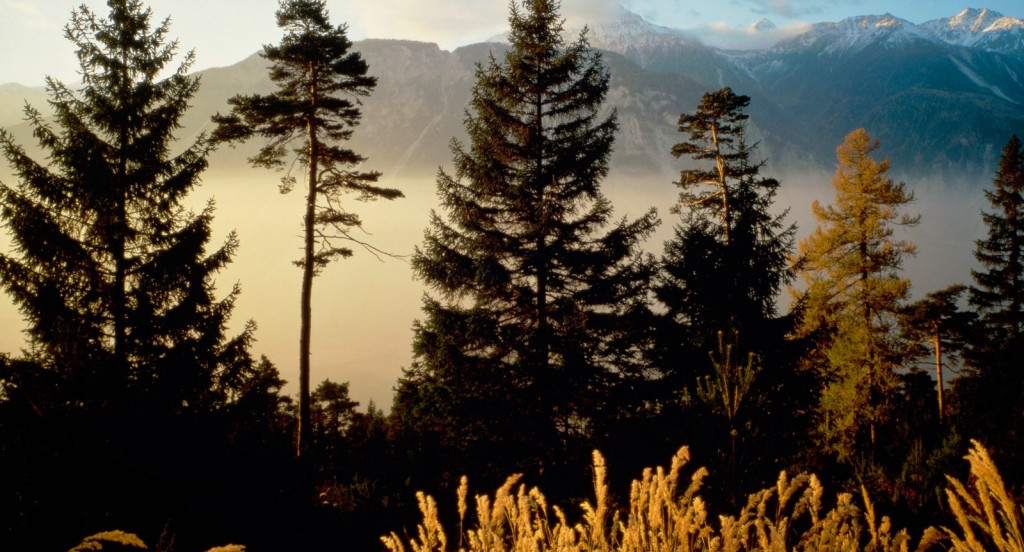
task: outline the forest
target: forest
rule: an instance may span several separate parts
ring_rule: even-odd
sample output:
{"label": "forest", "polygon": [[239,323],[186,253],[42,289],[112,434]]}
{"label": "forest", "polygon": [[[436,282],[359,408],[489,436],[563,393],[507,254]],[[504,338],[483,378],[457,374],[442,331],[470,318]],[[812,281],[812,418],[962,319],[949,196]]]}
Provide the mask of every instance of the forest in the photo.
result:
{"label": "forest", "polygon": [[[311,374],[313,289],[319,275],[354,255],[393,256],[363,236],[357,202],[403,200],[347,143],[363,122],[360,99],[373,94],[377,79],[322,0],[282,0],[275,17],[283,36],[262,51],[275,89],[268,94],[236,95],[212,121],[215,130],[182,143],[176,132],[202,82],[189,74],[195,54],[179,52],[168,21],[155,22],[142,0],[108,0],[109,14],[76,8],[64,31],[80,62],[81,84],[46,80],[52,117],[26,105],[35,143],[25,145],[0,128],[0,149],[14,176],[0,186],[0,286],[26,321],[26,348],[0,354],[0,550],[139,550],[217,552],[344,549],[401,552],[850,550],[1024,550],[1024,144],[1008,135],[979,214],[988,233],[976,243],[973,279],[913,297],[902,263],[917,250],[898,230],[918,224],[913,191],[890,177],[884,146],[864,129],[852,129],[837,148],[832,200],[813,204],[815,227],[803,240],[775,197],[783,183],[770,176],[746,130],[751,99],[727,87],[708,91],[696,106],[679,106],[678,143],[664,154],[679,161],[678,200],[668,213],[615,218],[603,190],[617,126],[615,111],[602,111],[611,76],[585,34],[566,38],[557,0],[515,0],[509,6],[509,50],[478,65],[465,120],[467,140],[451,139],[451,159],[435,177],[438,204],[409,263],[427,290],[413,333],[414,362],[403,370],[389,409],[355,403],[347,385]],[[304,198],[301,257],[295,260],[300,313],[298,394],[290,397],[274,360],[253,354],[255,323],[228,330],[241,289],[217,289],[214,277],[229,265],[243,235],[212,242],[213,203],[195,213],[183,202],[199,186],[212,151],[246,143],[258,145],[250,163]],[[673,231],[657,255],[647,241],[662,223]],[[320,289],[321,294],[356,294],[359,289]]]}

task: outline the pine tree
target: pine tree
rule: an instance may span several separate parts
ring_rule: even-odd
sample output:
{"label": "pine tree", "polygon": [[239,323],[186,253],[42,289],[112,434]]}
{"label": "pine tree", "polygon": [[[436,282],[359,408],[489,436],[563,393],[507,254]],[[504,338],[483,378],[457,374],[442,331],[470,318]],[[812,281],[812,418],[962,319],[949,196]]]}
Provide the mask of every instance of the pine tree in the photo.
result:
{"label": "pine tree", "polygon": [[944,374],[952,368],[951,364],[959,363],[968,344],[972,327],[977,315],[973,312],[960,310],[959,303],[968,288],[963,285],[953,285],[944,289],[926,294],[925,298],[911,304],[906,308],[901,322],[907,341],[912,344],[914,357],[932,359],[935,366],[937,407],[939,422],[944,424],[947,410],[944,389]]}
{"label": "pine tree", "polygon": [[238,289],[219,301],[214,298],[213,275],[228,263],[238,243],[233,233],[221,247],[208,255],[204,249],[211,236],[212,203],[196,216],[182,206],[183,199],[199,182],[211,145],[202,135],[173,157],[174,133],[200,83],[185,75],[194,57],[190,52],[169,79],[157,80],[176,52],[176,42],[165,43],[168,21],[151,30],[150,11],[134,0],[110,0],[110,16],[101,18],[84,6],[74,12],[64,34],[76,45],[83,81],[80,91],[50,78],[46,81],[55,115],[52,125],[33,107],[25,110],[47,162],[36,160],[9,133],[0,131],[0,146],[20,183],[0,186],[0,219],[9,231],[15,247],[11,253],[0,253],[0,282],[18,305],[27,322],[31,358],[51,370],[60,371],[80,404],[98,405],[118,401],[132,392],[139,404],[164,404],[169,410],[198,409],[224,399],[216,387],[250,364],[247,351],[251,327],[234,339],[225,338],[225,329]]}
{"label": "pine tree", "polygon": [[894,226],[914,226],[920,219],[898,212],[914,199],[903,183],[895,184],[888,176],[889,160],[877,161],[871,155],[881,147],[862,128],[849,134],[837,151],[839,166],[832,181],[836,194],[834,204],[826,206],[814,202],[813,211],[818,224],[813,234],[800,242],[797,268],[807,287],[797,295],[797,308],[801,314],[800,331],[805,334],[823,330],[828,337],[820,346],[824,354],[816,367],[825,381],[819,405],[820,432],[828,449],[845,461],[864,456],[871,460],[876,441],[876,426],[886,419],[887,404],[897,389],[896,369],[901,366],[906,348],[895,331],[898,314],[909,293],[910,281],[898,275],[904,256],[914,254],[917,248],[911,243],[893,238]]}
{"label": "pine tree", "polygon": [[682,217],[673,237],[665,246],[662,275],[657,286],[658,297],[667,308],[669,317],[680,326],[671,329],[671,336],[690,335],[690,346],[701,350],[701,355],[712,349],[718,332],[764,334],[766,322],[776,317],[776,296],[792,276],[787,257],[793,245],[795,226],[784,224],[785,213],[774,215],[769,212],[780,182],[760,175],[764,162],[751,160],[753,149],[745,140],[746,109],[750,98],[734,94],[728,87],[705,95],[694,113],[680,115],[679,131],[688,134],[687,140],[674,146],[672,152],[676,157],[687,156],[698,162],[713,161],[711,168],[701,165],[682,171],[680,181],[675,184],[681,188],[679,201],[672,209]]}
{"label": "pine tree", "polygon": [[[1024,375],[1020,360],[1024,350],[1024,146],[1014,134],[1004,147],[991,189],[984,192],[993,210],[981,213],[987,229],[987,237],[976,242],[975,256],[981,267],[972,271],[975,285],[970,288],[970,303],[977,309],[979,318],[972,345],[967,354],[967,374],[956,381],[954,390],[960,400],[958,416],[959,428],[969,438],[983,439],[987,445],[997,447],[1010,461],[1009,466],[1021,466],[1024,453]],[[1024,469],[1010,468],[1006,475],[1011,481],[1024,482]]]}
{"label": "pine tree", "polygon": [[[228,441],[226,423],[256,371],[248,354],[252,326],[231,338],[225,329],[239,289],[227,289],[219,300],[213,278],[230,260],[237,243],[234,235],[209,252],[213,204],[194,214],[182,204],[199,183],[211,146],[204,136],[181,143],[174,137],[200,82],[186,75],[194,57],[190,53],[166,80],[164,70],[176,58],[176,43],[167,41],[168,21],[151,28],[151,12],[136,0],[109,0],[109,15],[101,17],[84,5],[73,12],[64,34],[76,46],[82,81],[80,88],[47,79],[52,119],[29,107],[26,112],[41,154],[16,142],[11,134],[0,130],[0,150],[12,168],[15,182],[0,184],[0,222],[13,246],[0,254],[0,284],[20,309],[28,329],[26,358],[0,362],[0,470],[7,474],[0,490],[2,516],[0,549],[59,548],[96,525],[145,528],[164,523],[172,511],[184,533],[202,530],[179,513],[188,512],[199,520],[216,514],[200,494],[213,495],[232,486],[232,476],[209,460]],[[236,496],[216,502],[221,511],[233,509]]]}
{"label": "pine tree", "polygon": [[[785,223],[786,212],[774,215],[771,211],[780,182],[761,174],[765,162],[754,158],[756,146],[747,143],[748,98],[725,88],[704,95],[694,112],[680,115],[678,129],[685,138],[671,149],[673,156],[690,159],[677,182],[680,198],[671,211],[680,215],[671,239],[666,242],[654,291],[665,312],[658,325],[656,355],[652,360],[660,371],[659,401],[662,405],[662,432],[670,442],[704,441],[709,463],[733,465],[733,500],[742,487],[741,479],[752,486],[762,477],[774,477],[777,468],[771,463],[793,452],[780,449],[779,443],[793,443],[791,436],[803,430],[791,415],[806,398],[790,367],[794,360],[784,337],[792,323],[776,312],[776,296],[793,275],[787,257],[793,246],[795,227]],[[761,402],[757,419],[732,416],[726,428],[706,404],[692,399],[701,392],[693,387],[709,376],[718,377],[720,367],[708,358],[718,347],[720,334],[731,344],[735,355],[757,354],[764,370],[754,385]],[[736,427],[752,427],[756,424],[758,431],[743,431],[737,443]]]}
{"label": "pine tree", "polygon": [[976,284],[971,290],[971,302],[978,310],[988,333],[997,341],[1016,340],[1024,333],[1024,226],[1021,222],[1024,218],[1024,147],[1014,134],[1004,147],[1000,161],[999,169],[993,181],[993,189],[984,191],[993,212],[983,212],[982,216],[988,230],[987,238],[976,242],[975,257],[982,266],[983,270],[971,270]]}
{"label": "pine tree", "polygon": [[602,118],[599,111],[608,88],[608,75],[598,54],[588,46],[585,32],[573,43],[563,41],[558,1],[530,0],[511,6],[511,48],[500,62],[493,58],[479,68],[466,121],[470,145],[452,140],[455,173],[439,172],[438,191],[447,219],[433,212],[423,246],[414,254],[413,268],[434,293],[424,299],[424,320],[415,323],[415,363],[402,380],[396,398],[397,415],[460,454],[465,463],[475,463],[474,473],[504,474],[512,470],[536,472],[565,466],[585,456],[612,422],[636,405],[622,395],[642,381],[644,328],[649,325],[645,296],[653,262],[639,250],[641,240],[651,233],[657,223],[653,210],[634,222],[622,220],[607,231],[613,209],[598,187],[607,172],[616,121],[614,113]]}
{"label": "pine tree", "polygon": [[[306,190],[303,258],[295,263],[303,270],[300,305],[299,404],[298,455],[303,455],[311,437],[310,412],[310,363],[313,278],[332,260],[354,254],[348,243],[354,243],[378,254],[382,252],[351,234],[363,224],[358,215],[345,209],[340,203],[346,194],[355,194],[358,200],[395,199],[404,196],[399,190],[376,186],[380,173],[354,170],[365,158],[338,144],[350,138],[361,117],[359,98],[368,95],[376,85],[376,78],[367,75],[368,66],[359,53],[352,51],[346,25],[331,26],[325,0],[283,0],[276,15],[278,26],[285,30],[285,36],[278,46],[267,45],[261,55],[271,63],[270,76],[279,88],[269,95],[236,96],[228,100],[233,109],[228,116],[216,115],[213,119],[218,125],[213,139],[225,142],[238,142],[257,137],[267,139],[258,154],[249,160],[255,165],[278,170],[293,166],[293,159],[305,169]],[[281,192],[288,193],[298,180],[288,169],[281,180]]]}

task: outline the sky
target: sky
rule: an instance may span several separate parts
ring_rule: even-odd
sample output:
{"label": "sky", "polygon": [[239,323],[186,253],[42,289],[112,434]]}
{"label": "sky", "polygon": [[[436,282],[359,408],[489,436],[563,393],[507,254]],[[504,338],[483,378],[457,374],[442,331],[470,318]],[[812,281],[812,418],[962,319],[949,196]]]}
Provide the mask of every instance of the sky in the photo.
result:
{"label": "sky", "polygon": [[[740,47],[751,37],[747,29],[753,23],[765,17],[779,27],[778,36],[793,34],[812,22],[837,21],[850,16],[890,13],[914,23],[955,15],[967,7],[988,8],[1009,16],[1024,17],[1024,2],[1016,0],[562,0],[562,12],[569,26],[598,23],[619,4],[656,24],[691,31],[713,44]],[[347,22],[351,38],[399,38],[434,42],[449,50],[465,44],[481,41],[504,32],[509,8],[507,0],[327,0],[334,22]],[[278,0],[148,0],[156,18],[172,17],[171,36],[178,37],[182,50],[195,49],[197,56],[196,69],[230,65],[258,51],[264,44],[276,42],[280,35],[273,16]],[[107,11],[103,0],[0,0],[0,84],[12,82],[39,87],[47,74],[69,83],[77,82],[76,61],[62,30],[73,8],[83,3],[102,15]],[[967,5],[967,1],[986,3]]]}

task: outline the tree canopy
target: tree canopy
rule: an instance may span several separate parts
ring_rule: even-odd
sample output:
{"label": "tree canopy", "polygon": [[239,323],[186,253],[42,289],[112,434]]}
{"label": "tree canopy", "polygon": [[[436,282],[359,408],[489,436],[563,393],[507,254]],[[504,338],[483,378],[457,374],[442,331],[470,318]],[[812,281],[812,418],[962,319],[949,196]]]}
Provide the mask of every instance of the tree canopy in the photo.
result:
{"label": "tree canopy", "polygon": [[271,62],[270,78],[278,87],[274,93],[263,95],[235,96],[229,100],[231,114],[212,117],[218,125],[213,137],[216,141],[233,143],[257,137],[265,140],[259,151],[250,161],[255,165],[284,171],[280,185],[282,193],[290,192],[298,180],[290,171],[295,162],[306,170],[306,198],[303,225],[303,257],[295,263],[303,270],[300,304],[301,319],[299,365],[300,377],[298,455],[304,453],[311,436],[310,368],[313,278],[334,258],[352,256],[352,243],[366,248],[373,254],[383,253],[353,232],[362,228],[361,218],[342,205],[343,196],[353,193],[359,201],[401,198],[400,190],[378,186],[380,172],[356,170],[366,158],[341,145],[350,138],[361,118],[359,98],[369,95],[376,85],[376,79],[368,74],[368,66],[359,53],[352,50],[345,25],[331,26],[325,0],[284,0],[277,12],[277,25],[286,32],[279,45],[267,45],[260,56]]}
{"label": "tree canopy", "polygon": [[445,442],[495,476],[511,468],[537,473],[581,461],[608,428],[603,425],[635,404],[623,394],[643,377],[642,353],[647,311],[644,294],[654,263],[640,251],[641,240],[657,225],[653,211],[634,221],[622,220],[611,226],[612,206],[599,189],[606,174],[617,118],[599,114],[610,80],[598,53],[589,47],[584,33],[573,43],[564,42],[557,1],[530,0],[511,5],[511,48],[500,62],[494,58],[478,67],[466,123],[470,144],[452,141],[454,174],[442,170],[437,177],[438,194],[447,216],[432,213],[425,240],[412,259],[415,271],[433,293],[424,299],[424,319],[415,324],[415,363],[400,383],[395,407],[425,432],[436,431]]}

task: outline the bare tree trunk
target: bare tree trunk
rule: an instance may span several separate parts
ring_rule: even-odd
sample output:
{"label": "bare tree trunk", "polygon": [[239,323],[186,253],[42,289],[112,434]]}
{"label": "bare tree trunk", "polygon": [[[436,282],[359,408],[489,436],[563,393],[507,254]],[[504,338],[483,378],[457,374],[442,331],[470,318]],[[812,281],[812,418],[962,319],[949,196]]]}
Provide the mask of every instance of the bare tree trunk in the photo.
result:
{"label": "bare tree trunk", "polygon": [[[314,255],[315,210],[317,197],[318,155],[317,127],[315,117],[315,107],[318,102],[316,81],[311,87],[312,104],[311,113],[307,122],[308,143],[308,172],[306,210],[304,221],[304,254],[300,317],[300,337],[299,382],[300,386],[298,431],[297,440],[297,457],[302,458],[307,450],[311,439],[310,388],[311,326],[311,304],[313,279],[315,274]],[[311,73],[315,70],[310,66]]]}
{"label": "bare tree trunk", "polygon": [[943,377],[941,357],[941,335],[938,322],[934,320],[933,325],[935,333],[935,356],[937,383],[937,396],[939,415],[939,421],[941,425],[945,423]]}

